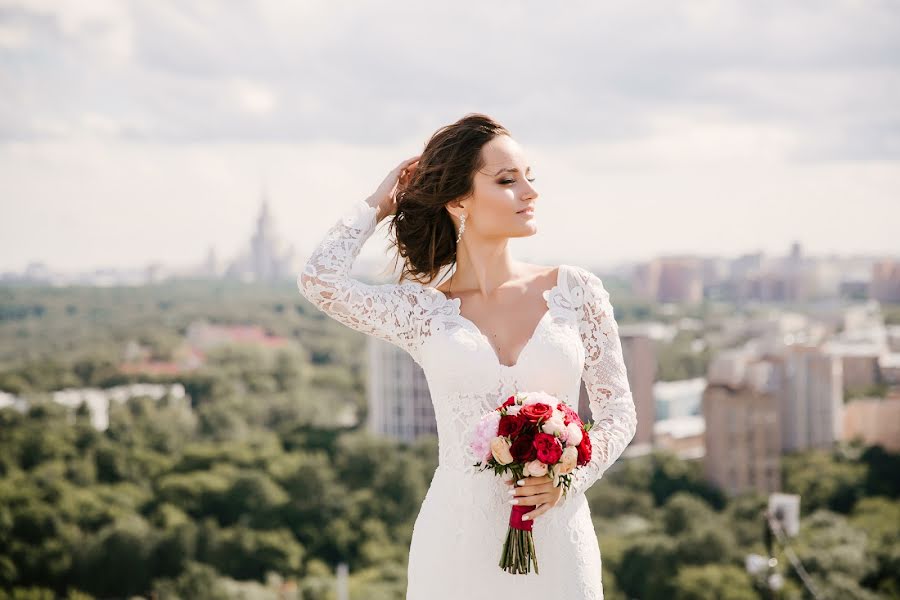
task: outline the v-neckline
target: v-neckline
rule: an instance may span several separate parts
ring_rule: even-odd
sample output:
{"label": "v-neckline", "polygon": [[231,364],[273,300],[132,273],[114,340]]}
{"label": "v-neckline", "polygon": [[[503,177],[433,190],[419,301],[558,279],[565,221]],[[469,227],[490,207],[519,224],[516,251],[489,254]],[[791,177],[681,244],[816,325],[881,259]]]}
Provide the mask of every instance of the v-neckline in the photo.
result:
{"label": "v-neckline", "polygon": [[461,313],[461,299],[457,297],[448,298],[444,292],[435,288],[431,288],[440,293],[444,300],[451,303],[455,306],[455,316],[472,329],[475,334],[486,344],[492,355],[495,363],[499,368],[510,370],[521,364],[523,357],[536,337],[543,323],[551,315],[550,299],[554,292],[561,288],[564,265],[560,264],[557,269],[556,283],[550,288],[541,292],[546,306],[545,310],[534,327],[531,334],[519,352],[514,363],[510,365],[503,364],[493,345],[488,338],[475,323]]}

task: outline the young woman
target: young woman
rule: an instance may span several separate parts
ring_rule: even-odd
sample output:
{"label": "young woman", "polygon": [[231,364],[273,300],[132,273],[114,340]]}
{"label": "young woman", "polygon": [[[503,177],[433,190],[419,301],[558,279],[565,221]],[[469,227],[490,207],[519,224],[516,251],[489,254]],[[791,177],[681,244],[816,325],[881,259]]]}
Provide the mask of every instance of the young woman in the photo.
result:
{"label": "young woman", "polygon": [[[510,253],[509,239],[536,234],[537,191],[525,154],[506,129],[483,114],[470,114],[433,134],[421,155],[407,159],[390,172],[370,198],[354,202],[318,244],[298,278],[299,291],[320,310],[349,327],[387,341],[405,350],[426,373],[437,422],[440,462],[414,524],[409,557],[407,600],[450,600],[487,598],[592,600],[602,599],[600,551],[584,492],[617,460],[635,434],[636,416],[610,297],[598,276],[576,265],[542,266],[516,261]],[[490,470],[478,471],[466,440],[481,416],[517,391],[545,391],[577,409],[582,379],[588,392],[593,422],[591,462],[576,469],[567,495],[546,476],[503,483]],[[369,285],[348,276],[354,260],[379,221],[389,217],[399,257],[405,258],[399,283]],[[511,502],[529,505],[540,573],[511,574],[497,566],[508,526]],[[454,266],[452,276],[440,287],[428,286],[446,266]]]}

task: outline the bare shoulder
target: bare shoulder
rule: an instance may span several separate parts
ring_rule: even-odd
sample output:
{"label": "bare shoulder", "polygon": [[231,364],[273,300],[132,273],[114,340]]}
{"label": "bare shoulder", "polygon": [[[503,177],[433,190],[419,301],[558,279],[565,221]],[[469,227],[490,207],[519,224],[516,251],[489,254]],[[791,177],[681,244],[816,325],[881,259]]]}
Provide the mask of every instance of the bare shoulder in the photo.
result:
{"label": "bare shoulder", "polygon": [[449,293],[448,292],[448,282],[446,281],[439,286],[436,286],[433,288],[445,294]]}
{"label": "bare shoulder", "polygon": [[532,279],[537,279],[542,277],[555,278],[558,272],[558,270],[563,268],[563,265],[544,265],[522,264],[528,274],[528,277]]}

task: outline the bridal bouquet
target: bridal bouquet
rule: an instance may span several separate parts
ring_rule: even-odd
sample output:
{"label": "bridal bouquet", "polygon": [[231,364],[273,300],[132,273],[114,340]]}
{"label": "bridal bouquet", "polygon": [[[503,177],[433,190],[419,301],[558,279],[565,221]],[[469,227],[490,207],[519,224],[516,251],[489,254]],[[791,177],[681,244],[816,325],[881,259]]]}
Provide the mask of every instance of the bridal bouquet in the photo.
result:
{"label": "bridal bouquet", "polygon": [[[496,475],[504,476],[509,471],[515,479],[532,476],[548,476],[556,487],[564,485],[563,493],[567,495],[574,469],[589,462],[591,458],[591,441],[587,433],[592,427],[591,423],[584,424],[574,410],[553,396],[543,392],[520,392],[508,397],[504,403],[482,416],[469,441],[470,449],[482,459],[474,465],[482,470],[493,469]],[[532,533],[533,521],[521,519],[523,515],[536,507],[527,505],[513,505],[511,512],[507,536],[503,548],[499,566],[510,573],[528,573],[533,560],[535,572],[539,573]]]}

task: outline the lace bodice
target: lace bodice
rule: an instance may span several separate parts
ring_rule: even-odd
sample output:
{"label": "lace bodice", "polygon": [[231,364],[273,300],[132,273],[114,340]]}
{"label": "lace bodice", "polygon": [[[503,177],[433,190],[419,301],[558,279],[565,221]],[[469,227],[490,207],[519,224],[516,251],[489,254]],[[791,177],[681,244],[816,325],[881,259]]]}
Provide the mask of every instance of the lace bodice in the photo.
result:
{"label": "lace bodice", "polygon": [[415,282],[369,284],[352,278],[349,273],[358,253],[377,225],[374,207],[362,200],[355,202],[331,228],[312,253],[296,281],[301,294],[324,313],[355,330],[375,336],[403,349],[422,367],[428,381],[438,427],[440,468],[476,474],[473,464],[480,459],[469,451],[468,437],[481,416],[515,391],[543,390],[560,398],[577,410],[581,380],[585,383],[594,425],[589,434],[592,444],[592,461],[576,470],[566,502],[590,487],[622,453],[635,434],[636,416],[612,305],[600,278],[580,266],[560,265],[556,285],[542,293],[548,308],[513,366],[502,365],[487,337],[469,320],[460,314],[460,298],[448,299],[440,290]]}

